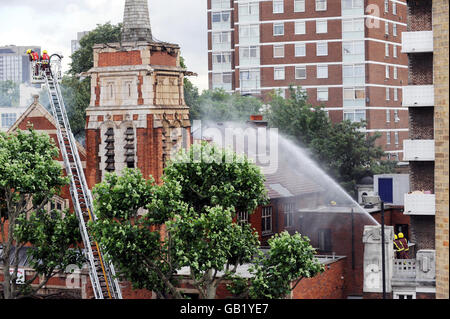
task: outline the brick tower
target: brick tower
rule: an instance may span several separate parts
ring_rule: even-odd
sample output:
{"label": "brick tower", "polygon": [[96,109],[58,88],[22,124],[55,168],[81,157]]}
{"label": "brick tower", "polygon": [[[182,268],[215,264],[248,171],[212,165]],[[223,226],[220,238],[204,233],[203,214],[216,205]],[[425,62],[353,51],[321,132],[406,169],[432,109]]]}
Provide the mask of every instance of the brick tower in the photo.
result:
{"label": "brick tower", "polygon": [[102,181],[105,172],[115,172],[119,174],[125,167],[138,168],[146,178],[152,175],[159,184],[164,166],[170,155],[180,149],[190,147],[190,132],[189,109],[185,104],[183,82],[187,70],[180,67],[180,50],[179,45],[155,41],[152,35],[147,0],[126,0],[121,43],[98,44],[94,46],[94,66],[89,72],[91,79],[91,103],[87,110],[86,145],[88,156],[86,171],[86,177],[90,188]]}

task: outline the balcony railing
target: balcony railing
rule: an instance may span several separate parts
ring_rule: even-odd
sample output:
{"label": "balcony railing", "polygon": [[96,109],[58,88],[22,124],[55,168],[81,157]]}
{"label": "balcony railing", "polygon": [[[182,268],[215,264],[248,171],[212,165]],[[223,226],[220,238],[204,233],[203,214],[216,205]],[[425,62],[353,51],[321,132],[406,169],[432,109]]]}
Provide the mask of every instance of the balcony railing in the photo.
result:
{"label": "balcony railing", "polygon": [[433,31],[418,31],[414,32],[402,32],[402,53],[418,53],[433,52]]}
{"label": "balcony railing", "polygon": [[394,260],[393,271],[393,279],[410,280],[415,280],[416,276],[416,260],[414,259],[396,259]]}
{"label": "balcony railing", "polygon": [[434,140],[404,140],[404,156],[403,161],[435,161],[435,144]]}
{"label": "balcony railing", "polygon": [[435,194],[414,193],[409,194],[404,194],[404,215],[435,215]]}
{"label": "balcony railing", "polygon": [[414,85],[410,86],[403,86],[403,100],[402,105],[405,107],[425,107],[434,106],[434,85]]}

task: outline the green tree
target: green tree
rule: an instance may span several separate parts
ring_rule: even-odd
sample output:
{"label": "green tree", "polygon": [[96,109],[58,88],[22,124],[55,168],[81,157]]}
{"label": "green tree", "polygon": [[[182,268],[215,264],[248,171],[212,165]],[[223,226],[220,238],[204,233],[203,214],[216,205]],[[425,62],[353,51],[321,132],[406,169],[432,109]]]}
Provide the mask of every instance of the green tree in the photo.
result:
{"label": "green tree", "polygon": [[[27,132],[23,131],[8,135],[0,132],[0,235],[2,250],[0,257],[1,264],[3,268],[3,298],[8,299],[22,298],[34,294],[47,283],[49,279],[57,273],[65,270],[69,264],[80,264],[83,259],[80,250],[73,248],[80,240],[78,225],[75,215],[66,213],[65,217],[58,211],[47,212],[44,208],[68,181],[62,174],[62,169],[59,163],[53,159],[59,156],[59,151],[47,134],[39,134],[32,129]],[[32,278],[28,278],[24,284],[18,285],[16,281],[18,272],[19,252],[26,244],[31,244],[33,248],[28,250],[30,264],[37,274]],[[32,287],[31,283],[40,275],[41,281],[38,287]],[[13,273],[8,272],[13,268]]]}
{"label": "green tree", "polygon": [[18,106],[20,98],[19,85],[19,84],[9,80],[7,81],[0,81],[0,107],[3,106]]}
{"label": "green tree", "polygon": [[[232,222],[238,211],[252,213],[258,205],[264,204],[267,200],[263,177],[258,167],[248,161],[246,157],[238,155],[229,150],[222,150],[206,143],[192,145],[189,151],[182,150],[166,167],[162,185],[155,185],[153,179],[145,180],[139,171],[126,169],[120,177],[114,174],[106,175],[105,181],[94,188],[95,207],[98,214],[98,222],[89,224],[96,238],[117,266],[118,273],[133,283],[133,288],[144,288],[155,291],[160,298],[183,297],[177,289],[177,272],[185,266],[201,298],[215,298],[217,286],[227,278],[239,278],[236,274],[237,267],[242,264],[253,262],[255,256],[259,255],[260,244],[256,232],[248,224],[242,225]],[[295,249],[297,242],[292,242],[291,245],[281,245],[276,249]],[[291,276],[283,272],[288,268],[278,261],[278,269],[285,276]],[[268,289],[268,295],[279,296],[279,293]],[[270,276],[256,272],[259,276],[270,280]],[[293,277],[300,269],[291,270]],[[225,271],[225,276],[217,276],[221,271]],[[287,256],[296,257],[287,250]],[[284,288],[289,289],[290,283]],[[263,262],[261,258],[256,262]]]}
{"label": "green tree", "polygon": [[321,106],[314,106],[308,103],[306,93],[299,87],[289,87],[290,98],[285,99],[273,94],[270,107],[265,114],[271,127],[276,127],[284,134],[293,139],[297,143],[310,150],[314,159],[320,163],[326,172],[339,182],[344,189],[353,194],[358,180],[363,177],[369,175],[392,172],[396,162],[383,160],[384,152],[380,147],[376,145],[376,141],[380,136],[379,134],[369,135],[362,131],[366,126],[365,122],[353,123],[347,120],[339,123],[333,124]]}
{"label": "green tree", "polygon": [[78,77],[81,73],[86,72],[93,67],[93,46],[96,44],[120,42],[121,30],[122,24],[114,25],[108,23],[101,25],[97,25],[96,29],[90,32],[80,40],[80,48],[71,56],[72,60],[68,74],[64,76],[61,85],[61,89],[73,134],[79,139],[84,139],[86,110],[90,103],[91,87],[90,78]]}

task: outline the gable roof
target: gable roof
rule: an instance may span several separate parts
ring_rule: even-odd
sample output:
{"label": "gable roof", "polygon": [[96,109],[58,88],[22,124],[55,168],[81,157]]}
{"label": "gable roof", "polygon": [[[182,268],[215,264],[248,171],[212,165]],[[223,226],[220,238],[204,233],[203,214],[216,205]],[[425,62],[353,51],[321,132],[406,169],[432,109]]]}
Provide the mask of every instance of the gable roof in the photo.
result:
{"label": "gable roof", "polygon": [[[39,103],[39,96],[36,95],[33,102],[25,111],[7,131],[8,134],[12,133],[18,130],[21,123],[25,122],[28,118],[39,117],[43,117],[51,123],[56,131],[56,122],[54,118],[51,114],[43,105]],[[76,140],[76,144],[80,155],[86,156],[86,151],[84,147]],[[59,149],[59,145],[57,142],[58,147]]]}

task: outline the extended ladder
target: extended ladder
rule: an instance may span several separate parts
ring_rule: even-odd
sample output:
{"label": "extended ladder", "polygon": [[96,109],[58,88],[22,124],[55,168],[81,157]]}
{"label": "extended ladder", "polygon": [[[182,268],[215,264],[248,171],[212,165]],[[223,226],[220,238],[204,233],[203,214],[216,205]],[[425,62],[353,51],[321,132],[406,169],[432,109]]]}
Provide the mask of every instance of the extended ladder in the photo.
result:
{"label": "extended ladder", "polygon": [[122,299],[119,283],[115,277],[115,273],[113,265],[106,262],[103,254],[97,242],[93,240],[92,236],[88,233],[86,225],[88,221],[96,221],[96,217],[93,210],[93,203],[92,196],[87,184],[75,140],[71,131],[70,126],[58,81],[59,75],[54,76],[52,71],[46,73],[41,71],[39,78],[47,85],[49,99],[53,115],[56,122],[58,140],[63,158],[67,175],[70,177],[70,190],[76,214],[79,221],[80,231],[83,239],[85,256],[88,261],[90,277],[96,299]]}

